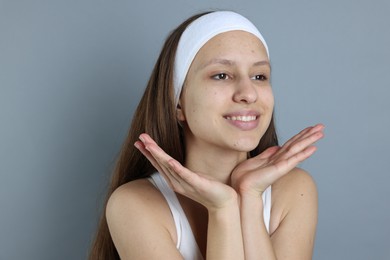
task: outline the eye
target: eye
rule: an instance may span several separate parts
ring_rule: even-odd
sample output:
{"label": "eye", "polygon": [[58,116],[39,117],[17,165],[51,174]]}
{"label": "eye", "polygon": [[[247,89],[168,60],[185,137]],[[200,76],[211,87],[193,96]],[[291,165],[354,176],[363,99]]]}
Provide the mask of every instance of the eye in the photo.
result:
{"label": "eye", "polygon": [[226,80],[230,78],[228,75],[229,74],[223,73],[219,73],[211,77],[214,79],[219,80]]}
{"label": "eye", "polygon": [[262,81],[266,81],[268,78],[266,75],[260,74],[255,76],[251,79]]}

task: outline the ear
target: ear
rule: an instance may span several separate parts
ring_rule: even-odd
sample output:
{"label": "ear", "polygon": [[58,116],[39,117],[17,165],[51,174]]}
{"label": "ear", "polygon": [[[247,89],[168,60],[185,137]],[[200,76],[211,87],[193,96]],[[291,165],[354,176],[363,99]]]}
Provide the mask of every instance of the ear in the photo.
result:
{"label": "ear", "polygon": [[176,108],[176,112],[177,120],[180,122],[184,122],[186,120],[184,112],[181,105],[181,101],[179,99],[179,101]]}

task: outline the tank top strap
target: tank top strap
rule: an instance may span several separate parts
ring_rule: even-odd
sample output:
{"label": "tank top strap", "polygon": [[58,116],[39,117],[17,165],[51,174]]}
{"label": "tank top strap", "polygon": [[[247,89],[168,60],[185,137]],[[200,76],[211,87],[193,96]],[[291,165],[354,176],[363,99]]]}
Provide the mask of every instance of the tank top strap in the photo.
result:
{"label": "tank top strap", "polygon": [[269,232],[270,223],[271,211],[271,202],[272,186],[270,186],[263,192],[262,196],[263,204],[263,215],[264,223],[266,227],[268,234]]}
{"label": "tank top strap", "polygon": [[176,229],[177,235],[177,242],[176,246],[185,259],[192,260],[204,260],[201,254],[190,225],[186,216],[174,191],[173,191],[160,173],[156,172],[151,175],[149,179],[162,194],[166,200],[171,211],[174,221]]}
{"label": "tank top strap", "polygon": [[181,208],[176,196],[166,183],[164,179],[161,177],[159,173],[154,173],[149,177],[149,181],[151,181],[154,186],[159,189],[162,194],[167,202],[174,220],[177,236],[177,242],[176,247],[179,248],[181,240],[181,233],[182,233],[181,229],[180,216],[181,214],[179,209]]}

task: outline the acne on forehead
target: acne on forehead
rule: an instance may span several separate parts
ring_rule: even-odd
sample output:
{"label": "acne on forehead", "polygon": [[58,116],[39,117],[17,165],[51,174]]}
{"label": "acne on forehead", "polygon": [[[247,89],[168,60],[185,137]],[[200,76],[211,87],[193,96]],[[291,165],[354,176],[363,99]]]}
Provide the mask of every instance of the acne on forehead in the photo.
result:
{"label": "acne on forehead", "polygon": [[197,56],[201,56],[206,51],[212,51],[212,54],[216,54],[216,52],[226,51],[230,51],[230,49],[239,50],[243,50],[243,47],[251,48],[250,52],[254,53],[259,50],[264,56],[268,58],[266,49],[260,40],[255,36],[250,33],[242,31],[231,31],[216,35],[203,45],[198,52],[194,59],[195,60]]}
{"label": "acne on forehead", "polygon": [[[203,70],[209,66],[216,65],[220,65],[226,67],[234,67],[244,63],[251,62],[249,66],[257,67],[262,66],[266,66],[270,67],[269,60],[264,57],[259,56],[255,58],[256,51],[252,49],[249,52],[252,57],[248,58],[242,58],[244,59],[237,58],[237,54],[233,56],[223,53],[219,53],[214,56],[216,57],[208,57],[208,55],[203,55],[198,57],[193,63],[190,68],[189,72],[197,72]],[[239,56],[245,55],[249,56],[243,52],[238,55]]]}

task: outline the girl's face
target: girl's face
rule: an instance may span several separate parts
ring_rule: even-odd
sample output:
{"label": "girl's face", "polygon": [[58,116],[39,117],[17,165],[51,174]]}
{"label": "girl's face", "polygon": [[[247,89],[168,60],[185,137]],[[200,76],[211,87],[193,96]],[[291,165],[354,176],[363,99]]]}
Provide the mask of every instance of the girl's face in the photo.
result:
{"label": "girl's face", "polygon": [[184,125],[186,136],[186,145],[189,149],[193,145],[200,147],[211,146],[245,152],[253,150],[258,144],[269,125],[272,116],[274,101],[270,83],[270,65],[266,51],[260,40],[252,34],[242,31],[230,31],[215,36],[204,45],[197,54],[190,67],[179,103],[178,118]]}

